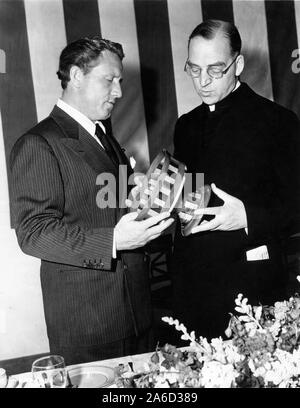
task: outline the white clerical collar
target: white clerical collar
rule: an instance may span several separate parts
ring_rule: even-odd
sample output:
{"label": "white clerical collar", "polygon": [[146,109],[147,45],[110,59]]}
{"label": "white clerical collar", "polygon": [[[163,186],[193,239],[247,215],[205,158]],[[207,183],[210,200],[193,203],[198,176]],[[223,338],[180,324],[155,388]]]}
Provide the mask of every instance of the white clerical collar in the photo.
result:
{"label": "white clerical collar", "polygon": [[[214,112],[215,110],[215,104],[211,105],[209,105],[209,108],[210,112]],[[235,86],[235,87],[232,92],[234,92],[237,88],[238,90],[238,88],[241,84],[239,80],[238,80]]]}
{"label": "white clerical collar", "polygon": [[106,130],[102,122],[96,121],[95,123],[92,121],[90,119],[75,108],[70,105],[61,99],[58,99],[57,104],[57,106],[70,116],[84,128],[90,135],[94,137],[96,128],[96,123],[100,123],[99,124],[106,134]]}

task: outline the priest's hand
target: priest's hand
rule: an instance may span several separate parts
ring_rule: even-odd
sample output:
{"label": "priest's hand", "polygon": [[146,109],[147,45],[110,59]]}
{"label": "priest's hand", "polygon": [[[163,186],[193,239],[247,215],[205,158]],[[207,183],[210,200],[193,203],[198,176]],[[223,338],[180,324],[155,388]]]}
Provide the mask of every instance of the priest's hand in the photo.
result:
{"label": "priest's hand", "polygon": [[212,191],[220,198],[225,202],[222,206],[214,207],[201,208],[195,211],[195,215],[200,214],[202,215],[207,214],[216,216],[212,220],[208,221],[203,221],[200,225],[193,228],[192,230],[192,234],[205,231],[211,231],[220,230],[225,231],[236,230],[244,228],[247,228],[247,217],[244,205],[242,201],[235,197],[230,195],[222,190],[217,188],[215,184],[211,184]]}
{"label": "priest's hand", "polygon": [[160,214],[141,221],[137,221],[135,220],[139,212],[130,212],[121,218],[115,227],[114,232],[115,244],[117,250],[131,250],[143,246],[152,240],[159,237],[165,229],[166,229],[173,223],[174,219],[170,218],[170,213],[166,212]]}

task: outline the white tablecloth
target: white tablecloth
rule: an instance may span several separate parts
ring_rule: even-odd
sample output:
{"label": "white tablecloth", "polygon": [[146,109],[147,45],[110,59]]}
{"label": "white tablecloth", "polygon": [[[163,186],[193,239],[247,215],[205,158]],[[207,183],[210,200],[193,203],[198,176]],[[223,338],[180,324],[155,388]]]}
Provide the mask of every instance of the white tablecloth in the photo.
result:
{"label": "white tablecloth", "polygon": [[[145,368],[145,364],[150,361],[151,356],[154,352],[149,353],[141,354],[130,356],[116,358],[86,363],[67,366],[67,369],[75,368],[81,366],[87,367],[95,365],[113,368],[117,367],[120,363],[125,365],[129,363],[129,362],[133,363],[133,367],[135,372],[143,371]],[[28,372],[15,375],[11,376],[18,380],[18,388],[26,387],[32,380],[32,372]],[[113,384],[109,386],[114,389],[117,385]]]}
{"label": "white tablecloth", "polygon": [[[81,364],[71,365],[67,366],[67,370],[78,367],[86,367],[95,365],[105,367],[116,368],[120,364],[128,365],[127,364],[132,362],[134,372],[138,372],[147,371],[147,366],[154,351],[148,353],[140,354],[129,356],[97,361]],[[11,376],[9,384],[13,385],[13,379],[16,379],[18,382],[17,388],[21,388],[26,387],[31,383],[32,384],[32,372],[27,372]],[[190,349],[190,347],[181,347],[180,350],[186,350]],[[115,388],[117,384],[113,384],[108,387]]]}

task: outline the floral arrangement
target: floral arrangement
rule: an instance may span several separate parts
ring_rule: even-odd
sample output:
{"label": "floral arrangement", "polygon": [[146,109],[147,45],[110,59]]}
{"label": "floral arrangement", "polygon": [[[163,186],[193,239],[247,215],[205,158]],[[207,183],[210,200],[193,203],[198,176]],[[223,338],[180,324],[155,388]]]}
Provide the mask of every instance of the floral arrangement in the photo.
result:
{"label": "floral arrangement", "polygon": [[[180,349],[168,344],[157,348],[143,372],[129,374],[126,366],[119,366],[116,371],[116,385],[121,387],[156,388],[172,387],[177,388],[188,387],[199,388],[239,388],[262,387],[296,388],[300,386],[300,295],[296,294],[287,301],[277,302],[272,306],[252,306],[248,303],[248,299],[241,294],[235,300],[237,316],[232,315],[227,329],[224,334],[230,339],[214,338],[209,343],[205,337],[196,338],[195,332],[188,333],[186,327],[169,316],[161,319],[170,325],[174,325],[176,330],[181,332],[181,339],[189,341],[189,348]],[[300,276],[296,277],[300,283]]]}

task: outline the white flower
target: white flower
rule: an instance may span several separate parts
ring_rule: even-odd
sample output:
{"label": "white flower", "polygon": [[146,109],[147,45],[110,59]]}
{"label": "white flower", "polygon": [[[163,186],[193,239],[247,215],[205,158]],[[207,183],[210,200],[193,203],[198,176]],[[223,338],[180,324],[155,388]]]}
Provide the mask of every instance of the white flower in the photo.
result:
{"label": "white flower", "polygon": [[167,381],[163,378],[159,376],[158,376],[156,380],[154,388],[170,388],[170,386]]}
{"label": "white flower", "polygon": [[260,320],[262,313],[262,306],[258,306],[260,307],[256,307],[255,312],[255,318],[258,322]]}
{"label": "white flower", "polygon": [[274,305],[274,313],[276,320],[284,320],[285,318],[286,313],[289,309],[288,302],[286,301],[282,301],[284,302],[276,302]]}
{"label": "white flower", "polygon": [[235,346],[231,343],[227,343],[226,346],[225,350],[227,362],[230,364],[234,364],[234,365],[244,360],[245,358],[245,356],[240,354],[238,351],[237,347]]}
{"label": "white flower", "polygon": [[261,376],[264,380],[266,387],[270,383],[280,388],[286,388],[290,383],[292,377],[297,377],[300,373],[300,351],[298,350],[291,353],[287,352],[283,350],[277,349],[274,353],[272,357],[262,366],[256,368],[251,359],[249,362],[249,366],[253,373],[256,377]]}
{"label": "white flower", "polygon": [[[173,367],[169,368],[171,369],[165,371],[164,374],[164,379],[169,381],[170,384],[176,383],[177,380],[178,382],[178,376],[179,378],[178,371]],[[162,373],[162,370],[161,371]]]}
{"label": "white flower", "polygon": [[231,388],[235,383],[236,378],[239,374],[231,364],[223,364],[217,361],[208,361],[210,362],[205,362],[201,372],[201,385],[206,388]]}
{"label": "white flower", "polygon": [[269,327],[269,331],[270,331],[274,339],[275,338],[278,336],[278,335],[280,331],[281,327],[280,321],[276,320],[273,325]]}

